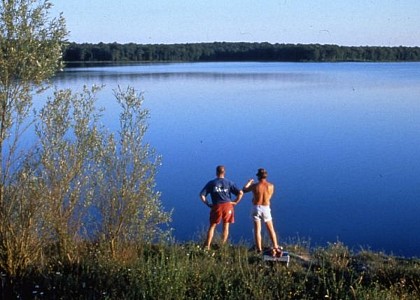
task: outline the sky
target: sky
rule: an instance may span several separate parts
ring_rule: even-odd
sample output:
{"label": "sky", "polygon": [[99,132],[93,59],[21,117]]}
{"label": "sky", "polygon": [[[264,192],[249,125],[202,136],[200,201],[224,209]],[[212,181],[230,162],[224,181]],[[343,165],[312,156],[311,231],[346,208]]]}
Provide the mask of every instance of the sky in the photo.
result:
{"label": "sky", "polygon": [[61,12],[66,20],[67,28],[70,32],[69,41],[80,43],[113,43],[164,44],[214,42],[258,42],[304,44],[333,44],[347,46],[420,46],[420,0],[257,0],[51,0],[54,6],[51,15],[56,16]]}

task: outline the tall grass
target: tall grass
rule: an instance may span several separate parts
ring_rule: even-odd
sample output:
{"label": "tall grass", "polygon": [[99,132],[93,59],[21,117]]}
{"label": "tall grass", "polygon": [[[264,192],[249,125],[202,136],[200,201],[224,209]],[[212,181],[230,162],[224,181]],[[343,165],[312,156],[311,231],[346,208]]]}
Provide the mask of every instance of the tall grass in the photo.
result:
{"label": "tall grass", "polygon": [[[293,257],[289,266],[280,263],[265,262],[256,254],[243,245],[224,246],[217,250],[205,251],[201,246],[194,243],[178,245],[128,245],[117,258],[111,258],[99,245],[86,246],[79,262],[58,261],[42,269],[35,268],[24,277],[11,279],[2,271],[3,283],[0,290],[3,299],[15,298],[28,299],[420,299],[420,260],[416,259],[407,260],[366,251],[352,253],[341,243],[332,244],[326,247],[313,250],[309,261]],[[296,245],[290,245],[285,248],[296,251]]]}

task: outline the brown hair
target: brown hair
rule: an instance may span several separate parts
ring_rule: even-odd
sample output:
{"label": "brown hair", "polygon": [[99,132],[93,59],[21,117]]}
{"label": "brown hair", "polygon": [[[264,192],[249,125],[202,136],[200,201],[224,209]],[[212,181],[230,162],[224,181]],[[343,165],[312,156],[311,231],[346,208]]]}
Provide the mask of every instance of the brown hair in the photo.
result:
{"label": "brown hair", "polygon": [[220,165],[216,167],[216,173],[218,176],[224,173],[225,173],[225,167],[222,165]]}

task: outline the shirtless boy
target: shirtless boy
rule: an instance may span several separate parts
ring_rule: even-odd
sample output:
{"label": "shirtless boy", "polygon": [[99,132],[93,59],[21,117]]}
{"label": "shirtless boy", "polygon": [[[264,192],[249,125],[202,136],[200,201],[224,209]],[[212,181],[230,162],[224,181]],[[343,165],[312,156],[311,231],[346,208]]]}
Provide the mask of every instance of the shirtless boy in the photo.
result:
{"label": "shirtless boy", "polygon": [[266,170],[262,168],[259,168],[257,174],[258,182],[254,183],[254,179],[250,179],[243,188],[243,192],[246,193],[252,191],[253,193],[253,201],[252,216],[254,224],[254,235],[257,251],[262,252],[261,224],[261,221],[264,221],[273,245],[273,249],[280,249],[278,245],[277,238],[274,228],[271,214],[270,201],[272,196],[274,192],[274,185],[266,180],[268,174]]}

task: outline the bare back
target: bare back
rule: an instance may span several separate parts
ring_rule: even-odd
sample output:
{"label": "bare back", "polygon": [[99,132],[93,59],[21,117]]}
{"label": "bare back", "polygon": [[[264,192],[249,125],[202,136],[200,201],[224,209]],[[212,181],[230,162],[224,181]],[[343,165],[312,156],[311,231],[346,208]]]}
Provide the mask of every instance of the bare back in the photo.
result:
{"label": "bare back", "polygon": [[274,192],[274,185],[264,179],[257,183],[253,184],[251,188],[252,188],[253,196],[253,204],[256,205],[260,205],[269,206],[271,198]]}

